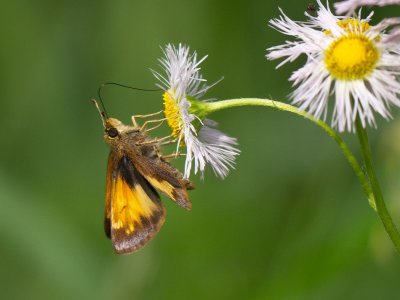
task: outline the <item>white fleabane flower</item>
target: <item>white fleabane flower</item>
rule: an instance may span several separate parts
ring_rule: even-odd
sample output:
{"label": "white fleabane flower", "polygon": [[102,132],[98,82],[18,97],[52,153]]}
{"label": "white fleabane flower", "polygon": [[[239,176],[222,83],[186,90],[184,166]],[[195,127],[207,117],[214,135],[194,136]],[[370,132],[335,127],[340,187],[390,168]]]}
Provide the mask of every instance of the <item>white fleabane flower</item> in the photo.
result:
{"label": "white fleabane flower", "polygon": [[319,8],[316,18],[307,14],[309,22],[294,22],[282,13],[281,18],[269,21],[272,27],[285,34],[294,37],[298,40],[292,42],[288,41],[285,44],[269,48],[267,58],[272,60],[287,57],[277,67],[294,60],[302,54],[308,56],[305,65],[293,73],[289,80],[293,82],[298,87],[291,95],[294,104],[318,118],[325,118],[327,114],[330,95],[334,94],[335,101],[333,109],[332,125],[340,131],[354,131],[355,120],[359,118],[364,128],[367,124],[376,127],[374,114],[377,113],[386,119],[392,118],[389,111],[390,104],[400,108],[400,83],[396,80],[396,76],[400,75],[400,48],[398,43],[385,41],[386,34],[382,31],[389,25],[382,23],[375,27],[369,25],[371,14],[367,19],[338,17],[332,14],[328,7],[326,8],[317,0]]}
{"label": "white fleabane flower", "polygon": [[400,0],[346,0],[334,4],[335,9],[337,14],[350,14],[356,10],[358,8],[364,6],[383,6],[396,4],[400,4]]}
{"label": "white fleabane flower", "polygon": [[235,157],[241,152],[234,147],[237,143],[236,139],[228,136],[215,128],[217,123],[211,120],[204,118],[200,108],[202,103],[198,99],[204,95],[211,86],[206,84],[206,80],[201,77],[199,65],[207,56],[197,61],[197,53],[189,54],[189,47],[179,44],[178,47],[168,44],[163,51],[165,56],[159,60],[166,76],[152,70],[154,75],[160,82],[159,87],[164,90],[163,98],[164,102],[164,113],[173,135],[177,141],[177,147],[186,146],[186,157],[184,177],[189,178],[191,171],[192,165],[194,165],[194,174],[200,171],[203,176],[206,165],[210,164],[215,173],[223,179],[229,173],[229,168],[233,168]]}
{"label": "white fleabane flower", "polygon": [[[367,6],[382,6],[393,5],[395,4],[400,5],[400,0],[347,0],[343,1],[334,4],[337,13],[340,14],[347,13],[345,14],[349,15],[354,12],[358,7]],[[400,26],[395,26],[383,40],[383,42],[392,42],[390,43],[400,42]],[[377,27],[381,26],[381,25],[385,27],[399,25],[400,23],[400,18],[393,17],[391,18],[385,18],[381,23],[377,25]]]}

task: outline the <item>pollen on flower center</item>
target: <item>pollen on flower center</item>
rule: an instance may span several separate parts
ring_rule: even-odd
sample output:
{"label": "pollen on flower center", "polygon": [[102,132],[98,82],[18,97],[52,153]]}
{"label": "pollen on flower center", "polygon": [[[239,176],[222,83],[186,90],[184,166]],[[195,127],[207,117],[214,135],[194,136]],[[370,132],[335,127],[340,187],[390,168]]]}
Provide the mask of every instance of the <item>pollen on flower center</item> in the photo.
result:
{"label": "pollen on flower center", "polygon": [[182,130],[182,124],[183,124],[180,112],[180,108],[178,103],[177,101],[173,99],[173,92],[171,91],[166,91],[168,92],[164,92],[163,96],[164,112],[166,118],[169,126],[172,130],[172,135],[178,139]]}
{"label": "pollen on flower center", "polygon": [[363,34],[355,33],[350,33],[339,38],[333,42],[331,44],[325,51],[325,56],[324,61],[327,68],[330,73],[334,78],[344,80],[355,80],[364,78],[373,71],[379,59],[379,52],[374,42]]}
{"label": "pollen on flower center", "polygon": [[369,23],[364,21],[361,21],[357,19],[351,18],[346,19],[342,20],[336,23],[346,31],[346,32],[351,33],[357,32],[361,33],[364,32],[369,29]]}

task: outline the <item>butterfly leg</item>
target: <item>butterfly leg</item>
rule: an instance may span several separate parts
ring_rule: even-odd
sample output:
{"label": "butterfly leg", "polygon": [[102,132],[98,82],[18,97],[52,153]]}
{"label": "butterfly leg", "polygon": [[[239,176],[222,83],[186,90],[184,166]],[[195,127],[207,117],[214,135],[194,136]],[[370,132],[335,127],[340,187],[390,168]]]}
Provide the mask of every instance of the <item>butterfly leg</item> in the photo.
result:
{"label": "butterfly leg", "polygon": [[155,113],[143,115],[135,115],[135,117],[140,118],[145,118],[158,115],[159,114],[163,112],[163,110],[159,111]]}
{"label": "butterfly leg", "polygon": [[147,129],[145,129],[145,132],[147,132],[151,131],[160,127],[166,119],[159,120],[160,123],[157,125],[151,128]]}
{"label": "butterfly leg", "polygon": [[[143,130],[147,132],[148,131],[150,131],[157,128],[162,125],[162,123],[167,119],[165,118],[157,120],[149,120],[145,121],[141,127],[140,126],[140,131],[144,131]],[[158,125],[154,126],[155,127],[148,129],[144,129],[151,123],[159,123]]]}
{"label": "butterfly leg", "polygon": [[187,155],[184,153],[172,153],[174,154],[165,155],[161,156],[162,159],[166,159],[175,158],[185,156]]}
{"label": "butterfly leg", "polygon": [[131,117],[133,125],[136,127],[139,127],[138,122],[137,124],[136,118],[145,118],[158,115],[159,114],[163,112],[163,110],[162,110],[160,111],[159,111],[155,113],[144,115],[135,115]]}
{"label": "butterfly leg", "polygon": [[168,145],[176,143],[176,139],[172,140],[171,140],[160,143],[161,146]]}
{"label": "butterfly leg", "polygon": [[136,121],[135,116],[132,116],[131,119],[134,126],[134,127],[138,128],[139,127],[137,122]]}
{"label": "butterfly leg", "polygon": [[165,142],[161,143],[159,142],[164,141],[172,137],[173,137],[172,133],[171,135],[166,136],[162,138],[157,138],[150,140],[145,141],[140,143],[135,144],[138,145],[144,145],[160,143],[160,145],[164,145],[173,143],[177,140],[172,140]]}

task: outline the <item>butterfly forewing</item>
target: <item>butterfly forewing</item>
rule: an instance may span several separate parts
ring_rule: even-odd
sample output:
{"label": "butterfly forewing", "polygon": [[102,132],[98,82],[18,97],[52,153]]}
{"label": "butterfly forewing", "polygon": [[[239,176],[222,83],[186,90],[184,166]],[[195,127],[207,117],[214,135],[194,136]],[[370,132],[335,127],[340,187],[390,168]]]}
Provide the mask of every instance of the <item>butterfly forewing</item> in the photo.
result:
{"label": "butterfly forewing", "polygon": [[117,160],[114,154],[110,154],[109,161],[113,169],[109,173],[111,178],[107,180],[107,185],[106,202],[105,225],[110,224],[110,233],[114,249],[118,253],[127,253],[135,251],[139,249],[143,246],[157,233],[164,222],[165,218],[165,211],[157,193],[150,183],[142,176],[130,160],[128,156],[124,155]]}
{"label": "butterfly forewing", "polygon": [[116,155],[112,152],[109,153],[107,168],[106,182],[105,203],[104,225],[104,227],[105,233],[108,238],[111,238],[111,196],[112,188],[111,190],[114,175],[113,177],[114,168],[116,172],[116,167],[117,165],[115,159],[116,159]]}

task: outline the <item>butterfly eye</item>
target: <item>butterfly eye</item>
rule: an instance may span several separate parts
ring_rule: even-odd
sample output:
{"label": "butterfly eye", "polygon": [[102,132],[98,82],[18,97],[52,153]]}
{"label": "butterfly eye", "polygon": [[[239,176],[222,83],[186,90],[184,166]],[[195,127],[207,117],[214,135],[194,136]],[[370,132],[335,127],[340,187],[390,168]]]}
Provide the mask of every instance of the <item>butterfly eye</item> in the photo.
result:
{"label": "butterfly eye", "polygon": [[112,128],[107,129],[107,133],[109,137],[114,138],[117,136],[118,136],[118,131],[117,129],[112,127]]}

